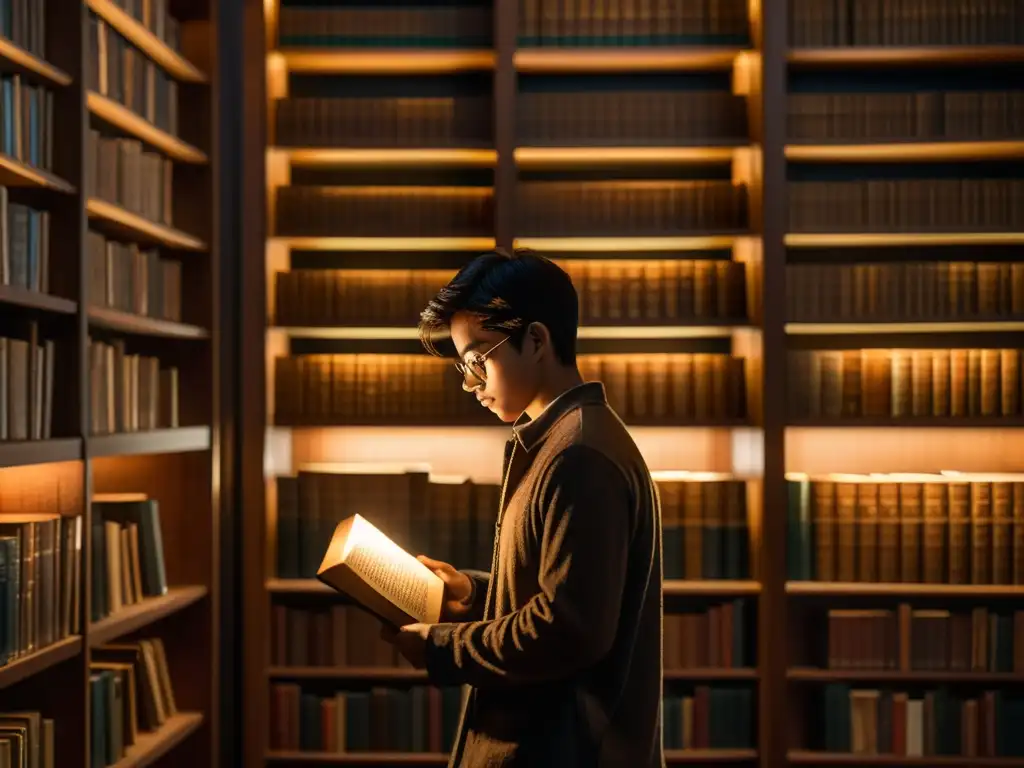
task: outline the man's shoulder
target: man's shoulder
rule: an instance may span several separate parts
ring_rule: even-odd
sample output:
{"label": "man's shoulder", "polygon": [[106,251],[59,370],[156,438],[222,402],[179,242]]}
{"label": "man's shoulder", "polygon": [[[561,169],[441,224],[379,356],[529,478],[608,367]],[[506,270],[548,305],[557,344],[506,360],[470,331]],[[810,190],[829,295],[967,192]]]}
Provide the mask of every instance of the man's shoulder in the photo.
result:
{"label": "man's shoulder", "polygon": [[585,461],[589,456],[596,464],[601,464],[603,458],[630,474],[639,466],[646,470],[641,454],[627,428],[612,409],[605,404],[588,404],[574,409],[561,419],[548,437],[548,456],[552,460],[559,456],[570,456],[576,461]]}

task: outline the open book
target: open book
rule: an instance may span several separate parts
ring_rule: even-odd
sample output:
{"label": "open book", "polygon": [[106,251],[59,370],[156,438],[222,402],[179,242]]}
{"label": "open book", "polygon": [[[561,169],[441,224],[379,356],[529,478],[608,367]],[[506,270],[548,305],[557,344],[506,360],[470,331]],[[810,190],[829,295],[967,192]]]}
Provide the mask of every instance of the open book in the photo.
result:
{"label": "open book", "polygon": [[432,624],[439,622],[444,592],[444,582],[432,571],[395,543],[358,513],[339,523],[317,573],[317,578],[334,589],[347,595],[383,621],[396,627],[419,622]]}

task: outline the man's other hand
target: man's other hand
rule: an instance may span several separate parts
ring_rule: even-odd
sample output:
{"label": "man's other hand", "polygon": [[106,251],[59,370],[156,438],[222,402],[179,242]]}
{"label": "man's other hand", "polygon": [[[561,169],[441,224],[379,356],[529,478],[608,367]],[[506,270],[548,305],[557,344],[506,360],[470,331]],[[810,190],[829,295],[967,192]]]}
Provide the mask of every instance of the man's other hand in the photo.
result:
{"label": "man's other hand", "polygon": [[381,638],[394,645],[416,670],[425,668],[425,646],[429,631],[429,624],[417,623],[404,626],[397,631],[391,627],[383,626],[381,633]]}
{"label": "man's other hand", "polygon": [[457,570],[450,564],[430,558],[424,555],[420,555],[416,558],[444,581],[445,587],[442,610],[442,619],[448,621],[458,621],[465,617],[470,611],[472,606],[471,601],[473,590],[473,583],[467,575]]}

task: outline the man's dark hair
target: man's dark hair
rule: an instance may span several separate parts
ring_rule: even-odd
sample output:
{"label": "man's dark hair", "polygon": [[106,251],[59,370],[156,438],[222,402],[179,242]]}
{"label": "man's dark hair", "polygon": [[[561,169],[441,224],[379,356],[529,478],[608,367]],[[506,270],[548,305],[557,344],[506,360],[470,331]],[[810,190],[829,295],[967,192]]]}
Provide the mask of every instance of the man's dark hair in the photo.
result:
{"label": "man's dark hair", "polygon": [[579,313],[578,297],[569,275],[552,261],[529,250],[517,250],[511,255],[500,249],[480,255],[462,268],[448,284],[429,303],[420,316],[419,333],[422,343],[432,354],[439,354],[431,338],[439,331],[449,330],[454,314],[464,311],[479,317],[483,328],[508,334],[512,343],[520,350],[525,332],[530,323],[544,323],[550,334],[556,357],[564,365],[574,364],[576,359],[576,342]]}

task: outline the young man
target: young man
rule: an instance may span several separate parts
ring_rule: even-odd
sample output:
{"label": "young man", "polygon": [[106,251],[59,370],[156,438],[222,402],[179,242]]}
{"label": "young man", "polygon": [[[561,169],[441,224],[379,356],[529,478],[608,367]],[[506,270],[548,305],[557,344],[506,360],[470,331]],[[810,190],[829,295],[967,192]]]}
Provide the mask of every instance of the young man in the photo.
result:
{"label": "young man", "polygon": [[660,717],[662,686],[662,574],[659,500],[650,473],[624,425],[608,406],[601,383],[584,383],[576,365],[578,297],[567,274],[550,261],[526,251],[510,256],[496,251],[479,257],[457,274],[421,314],[420,333],[429,350],[435,331],[450,330],[465,390],[504,422],[516,422],[506,447],[502,498],[491,574],[458,571],[451,565],[421,557],[446,582],[445,624],[408,626],[389,637],[415,666],[426,668],[433,684],[471,686],[449,765],[469,768],[489,766],[647,768],[664,765]]}

